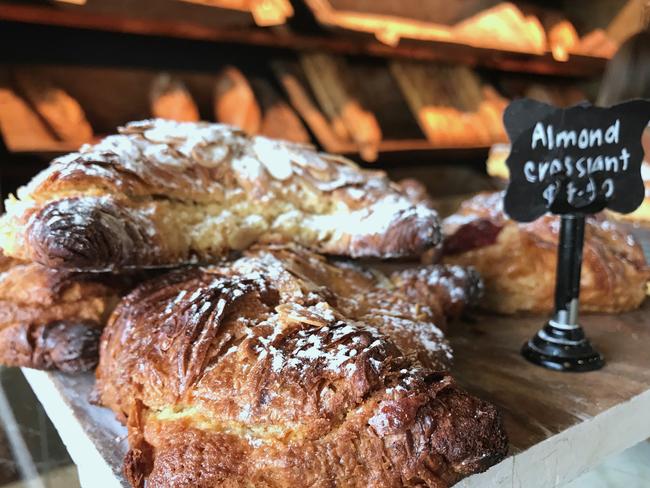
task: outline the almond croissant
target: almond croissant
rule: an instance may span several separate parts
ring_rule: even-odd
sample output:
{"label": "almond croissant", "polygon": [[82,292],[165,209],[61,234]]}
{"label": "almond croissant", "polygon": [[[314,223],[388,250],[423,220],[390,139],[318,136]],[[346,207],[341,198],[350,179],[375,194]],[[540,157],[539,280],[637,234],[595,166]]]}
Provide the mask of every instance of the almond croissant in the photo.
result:
{"label": "almond croissant", "polygon": [[[173,273],[139,287],[119,304],[103,334],[97,378],[98,397],[128,425],[130,449],[125,460],[125,474],[133,486],[189,488],[236,487],[425,487],[446,488],[463,477],[486,468],[504,458],[508,447],[498,411],[491,405],[462,391],[447,372],[426,367],[420,362],[448,353],[445,340],[434,328],[426,340],[417,339],[422,331],[413,325],[433,318],[434,292],[427,303],[406,297],[405,285],[436,281],[434,275],[449,268],[431,267],[408,276],[388,277],[324,259],[296,248],[255,249],[234,263]],[[437,308],[448,314],[453,297],[476,287],[462,281],[439,280],[441,301]]]}
{"label": "almond croissant", "polygon": [[322,253],[347,256],[387,258],[417,256],[442,240],[436,211],[421,204],[413,204],[397,185],[392,184],[383,172],[363,170],[346,159],[316,152],[311,147],[251,136],[233,128],[218,124],[164,121],[157,119],[130,123],[96,145],[84,145],[79,152],[60,157],[6,202],[7,213],[0,221],[0,245],[9,256],[54,267],[95,271],[112,269],[154,267],[213,260],[233,250],[243,250],[258,241],[295,242]]}

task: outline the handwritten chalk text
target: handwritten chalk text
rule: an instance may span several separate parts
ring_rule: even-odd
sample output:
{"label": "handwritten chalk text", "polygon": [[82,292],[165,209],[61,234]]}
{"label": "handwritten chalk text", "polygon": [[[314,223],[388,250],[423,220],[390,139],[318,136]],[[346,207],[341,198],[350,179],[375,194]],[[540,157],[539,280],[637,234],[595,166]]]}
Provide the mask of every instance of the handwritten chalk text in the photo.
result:
{"label": "handwritten chalk text", "polygon": [[524,165],[523,169],[526,180],[531,183],[541,182],[548,178],[561,174],[571,177],[575,175],[580,178],[599,172],[609,172],[618,173],[622,171],[628,171],[630,154],[627,148],[623,148],[618,156],[604,156],[600,155],[593,157],[583,157],[575,160],[570,156],[566,156],[562,159],[556,158],[550,161],[535,162],[533,161],[527,161]]}
{"label": "handwritten chalk text", "polygon": [[620,135],[620,118],[619,118],[605,130],[600,128],[592,129],[584,128],[580,130],[563,130],[555,132],[554,126],[550,124],[545,127],[542,122],[538,122],[534,128],[531,141],[531,148],[536,149],[538,144],[550,150],[557,148],[579,147],[581,149],[585,149],[602,146],[604,144],[618,144]]}

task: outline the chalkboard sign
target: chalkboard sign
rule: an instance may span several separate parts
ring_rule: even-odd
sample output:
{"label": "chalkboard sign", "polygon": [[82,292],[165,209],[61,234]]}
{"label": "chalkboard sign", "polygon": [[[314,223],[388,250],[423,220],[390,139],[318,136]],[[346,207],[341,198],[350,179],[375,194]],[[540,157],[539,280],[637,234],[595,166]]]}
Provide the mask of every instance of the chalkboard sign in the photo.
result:
{"label": "chalkboard sign", "polygon": [[504,123],[513,148],[506,162],[510,172],[510,180],[504,203],[505,212],[516,221],[529,222],[548,212],[556,214],[594,213],[607,208],[622,213],[633,212],[644,200],[644,187],[640,172],[643,155],[641,137],[650,117],[650,100],[633,100],[607,108],[595,107],[586,103],[563,109],[529,99],[520,99],[512,102],[505,111]]}
{"label": "chalkboard sign", "polygon": [[594,107],[586,103],[563,109],[528,99],[512,101],[504,113],[504,122],[512,147],[507,163],[510,173],[510,180],[504,202],[504,209],[511,218],[523,222],[533,221],[547,212],[561,215],[559,233],[554,315],[535,336],[523,345],[521,353],[527,360],[544,367],[560,371],[584,372],[602,368],[605,363],[603,356],[591,345],[578,321],[580,281],[584,239],[585,215],[608,208],[623,213],[633,212],[644,200],[644,186],[640,171],[643,157],[642,134],[650,118],[650,101],[634,100],[606,108]]}

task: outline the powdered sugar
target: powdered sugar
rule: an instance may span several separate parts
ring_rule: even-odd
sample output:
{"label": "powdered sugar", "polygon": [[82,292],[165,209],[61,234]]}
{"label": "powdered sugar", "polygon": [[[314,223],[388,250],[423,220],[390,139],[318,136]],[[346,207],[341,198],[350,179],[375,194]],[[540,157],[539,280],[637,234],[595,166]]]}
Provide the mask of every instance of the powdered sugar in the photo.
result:
{"label": "powdered sugar", "polygon": [[[285,338],[283,351],[278,350],[272,343],[288,329],[288,325],[284,323],[279,314],[275,314],[262,324],[266,327],[274,324],[271,334],[256,338],[259,344],[256,348],[258,355],[258,360],[265,360],[267,356],[271,358],[271,370],[275,373],[279,373],[285,368],[291,368],[303,370],[311,365],[319,364],[327,371],[349,374],[353,373],[357,368],[345,364],[362,353],[368,353],[372,350],[383,347],[382,339],[377,338],[368,346],[360,350],[359,339],[360,334],[369,332],[366,328],[337,321],[330,322],[326,325],[315,329],[311,328],[298,331],[296,337],[291,341],[292,347],[288,346]],[[306,308],[301,312],[299,308],[297,313],[320,315],[324,310],[326,315],[333,314],[326,303],[321,303]],[[344,341],[347,336],[354,336],[348,341]]]}
{"label": "powdered sugar", "polygon": [[273,177],[279,180],[285,180],[292,176],[293,173],[291,161],[292,155],[287,146],[280,142],[262,137],[256,137],[253,141],[253,150],[259,160],[265,167]]}
{"label": "powdered sugar", "polygon": [[[239,130],[219,124],[179,122],[158,119],[133,122],[120,129],[120,134],[110,136],[93,145],[84,145],[79,152],[57,159],[26,188],[18,192],[25,205],[6,205],[10,214],[5,221],[20,222],[15,227],[25,227],[20,215],[31,215],[49,200],[57,200],[65,196],[110,195],[124,213],[115,220],[123,220],[131,213],[138,218],[133,230],[152,238],[129,249],[129,266],[139,265],[143,261],[152,266],[187,263],[198,256],[214,259],[233,249],[241,249],[271,235],[287,241],[296,241],[324,252],[356,256],[371,255],[390,257],[414,254],[422,249],[408,248],[409,243],[433,242],[438,224],[433,210],[413,204],[391,185],[385,174],[363,170],[343,158],[319,154],[312,148],[259,137],[249,137]],[[407,221],[404,231],[413,233],[414,238],[403,237],[406,248],[387,252],[366,236],[379,236],[395,225]],[[166,242],[171,231],[190,236],[172,252],[163,246],[151,246],[154,241]],[[131,242],[122,232],[114,236],[116,246],[121,245],[120,239]],[[18,249],[20,236],[4,247]],[[246,220],[252,215],[261,216],[262,220]],[[232,229],[241,230],[243,223],[248,227],[234,235]],[[78,218],[74,225],[84,225]]]}
{"label": "powdered sugar", "polygon": [[285,363],[285,359],[281,351],[277,350],[274,346],[269,346],[269,351],[272,357],[272,361],[271,366],[273,371],[277,373],[281,371]]}

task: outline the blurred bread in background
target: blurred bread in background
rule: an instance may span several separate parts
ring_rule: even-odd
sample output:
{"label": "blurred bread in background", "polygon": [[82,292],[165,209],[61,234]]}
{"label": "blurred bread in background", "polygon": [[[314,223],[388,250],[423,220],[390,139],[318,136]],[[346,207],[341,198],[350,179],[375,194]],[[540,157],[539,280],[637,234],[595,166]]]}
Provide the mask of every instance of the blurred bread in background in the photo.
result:
{"label": "blurred bread in background", "polygon": [[183,82],[168,73],[162,73],[154,79],[151,87],[150,100],[152,117],[161,118],[184,122],[191,122],[200,120],[199,110],[191,95]]}

